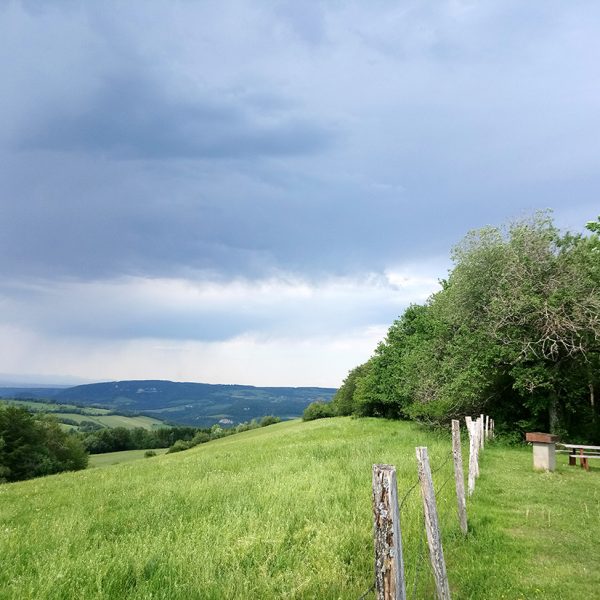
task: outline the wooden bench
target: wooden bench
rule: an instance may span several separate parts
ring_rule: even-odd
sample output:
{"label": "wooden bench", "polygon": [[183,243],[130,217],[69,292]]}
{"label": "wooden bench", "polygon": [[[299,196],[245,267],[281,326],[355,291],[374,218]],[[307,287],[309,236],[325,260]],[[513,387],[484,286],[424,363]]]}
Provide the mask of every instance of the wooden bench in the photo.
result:
{"label": "wooden bench", "polygon": [[585,445],[579,444],[570,444],[562,443],[558,444],[567,450],[565,450],[569,455],[569,465],[574,466],[577,464],[577,458],[579,458],[581,467],[588,471],[589,471],[589,466],[588,459],[600,459],[600,446]]}

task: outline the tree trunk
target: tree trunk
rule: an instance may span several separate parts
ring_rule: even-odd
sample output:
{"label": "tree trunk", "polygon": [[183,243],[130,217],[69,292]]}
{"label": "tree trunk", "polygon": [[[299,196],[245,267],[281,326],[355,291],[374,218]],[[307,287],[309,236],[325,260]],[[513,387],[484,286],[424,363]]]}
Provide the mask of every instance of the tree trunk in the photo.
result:
{"label": "tree trunk", "polygon": [[559,426],[558,404],[558,400],[557,395],[553,393],[550,398],[549,413],[549,425],[550,433],[554,434],[558,432]]}

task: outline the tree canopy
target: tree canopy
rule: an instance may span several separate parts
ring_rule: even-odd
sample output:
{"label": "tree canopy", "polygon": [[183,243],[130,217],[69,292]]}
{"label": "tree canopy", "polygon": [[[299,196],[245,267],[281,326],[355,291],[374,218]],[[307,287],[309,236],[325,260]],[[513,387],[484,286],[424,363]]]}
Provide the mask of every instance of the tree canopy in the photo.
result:
{"label": "tree canopy", "polygon": [[423,306],[412,305],[395,321],[369,361],[352,371],[333,400],[333,405],[342,415],[347,413],[411,418],[440,424],[463,414],[486,412],[510,430],[545,429],[573,438],[600,441],[600,421],[595,394],[600,382],[600,219],[587,224],[588,234],[561,233],[554,225],[549,213],[543,212],[504,227],[487,227],[470,233],[454,249],[452,255],[454,266],[439,292],[433,294]]}
{"label": "tree canopy", "polygon": [[8,406],[0,409],[0,481],[16,481],[63,471],[83,469],[87,466],[88,455],[79,439],[62,430],[59,423],[53,417],[36,417],[23,408]]}

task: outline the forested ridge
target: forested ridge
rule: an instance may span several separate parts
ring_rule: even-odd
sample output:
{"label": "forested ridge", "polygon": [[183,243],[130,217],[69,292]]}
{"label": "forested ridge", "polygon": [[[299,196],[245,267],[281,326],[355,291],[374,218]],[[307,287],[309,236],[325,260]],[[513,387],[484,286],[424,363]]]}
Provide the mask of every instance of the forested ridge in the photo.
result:
{"label": "forested ridge", "polygon": [[423,305],[411,305],[392,325],[368,362],[351,370],[330,406],[333,413],[408,418],[441,425],[456,417],[483,412],[492,415],[503,430],[519,437],[523,430],[542,429],[570,438],[600,442],[600,419],[596,397],[600,382],[600,219],[586,224],[586,234],[561,233],[547,211],[503,227],[488,227],[471,232],[452,250],[453,268],[439,290]]}

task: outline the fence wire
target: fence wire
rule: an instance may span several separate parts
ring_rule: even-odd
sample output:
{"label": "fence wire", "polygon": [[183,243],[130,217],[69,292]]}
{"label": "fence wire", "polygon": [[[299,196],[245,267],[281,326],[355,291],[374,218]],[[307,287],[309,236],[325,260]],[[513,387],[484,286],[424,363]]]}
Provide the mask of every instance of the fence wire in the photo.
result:
{"label": "fence wire", "polygon": [[359,600],[365,600],[371,593],[375,591],[376,585],[375,581],[374,581],[370,588],[363,593],[358,599]]}
{"label": "fence wire", "polygon": [[[420,489],[420,484],[418,476],[412,485],[407,489],[399,503],[403,548],[403,552],[407,598],[418,600],[435,597],[435,586],[429,558],[429,551],[426,538],[425,520]],[[459,529],[458,517],[456,511],[452,514],[452,510],[456,505],[455,487],[447,484],[454,478],[453,455],[451,451],[442,457],[430,456],[431,473],[434,484],[439,523],[442,537],[442,546],[448,533]]]}
{"label": "fence wire", "polygon": [[[420,491],[420,481],[416,476],[414,482],[404,491],[399,504],[400,523],[402,540],[406,591],[406,596],[411,600],[422,600],[436,597],[435,584],[429,558],[429,551],[426,536],[425,519]],[[457,500],[455,486],[449,485],[454,478],[453,452],[451,450],[443,456],[429,456],[438,516],[443,549],[447,540],[461,533],[457,509]],[[374,583],[358,600],[365,600],[377,588]],[[462,444],[463,464],[468,463],[468,446]],[[415,472],[418,466],[414,463]],[[399,488],[402,483],[400,479]]]}

